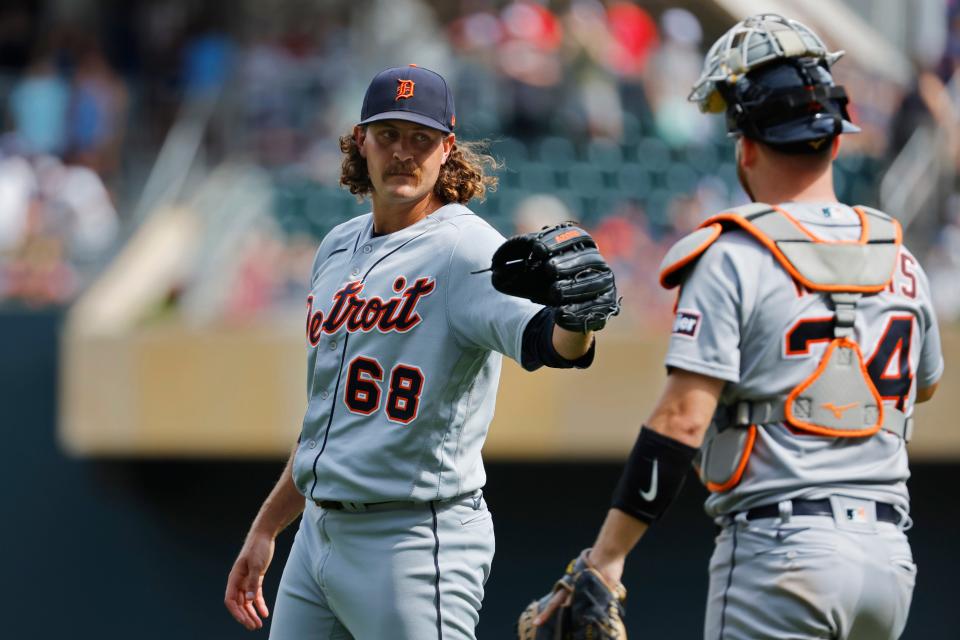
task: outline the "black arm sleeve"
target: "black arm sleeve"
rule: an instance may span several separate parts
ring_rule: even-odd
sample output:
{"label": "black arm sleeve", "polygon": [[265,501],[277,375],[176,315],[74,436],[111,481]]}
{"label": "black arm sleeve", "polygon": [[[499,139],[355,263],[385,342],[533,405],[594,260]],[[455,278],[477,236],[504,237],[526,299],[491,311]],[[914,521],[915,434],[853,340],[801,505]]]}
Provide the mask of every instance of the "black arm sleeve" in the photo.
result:
{"label": "black arm sleeve", "polygon": [[662,435],[645,426],[643,426],[614,492],[612,506],[643,522],[650,524],[662,515],[678,495],[698,450],[667,436]]}
{"label": "black arm sleeve", "polygon": [[553,332],[555,324],[555,317],[554,310],[549,307],[545,307],[529,321],[524,330],[522,341],[521,364],[526,371],[533,371],[543,366],[554,368],[587,368],[593,363],[595,352],[595,339],[591,344],[587,352],[575,360],[568,360],[555,351],[553,344]]}

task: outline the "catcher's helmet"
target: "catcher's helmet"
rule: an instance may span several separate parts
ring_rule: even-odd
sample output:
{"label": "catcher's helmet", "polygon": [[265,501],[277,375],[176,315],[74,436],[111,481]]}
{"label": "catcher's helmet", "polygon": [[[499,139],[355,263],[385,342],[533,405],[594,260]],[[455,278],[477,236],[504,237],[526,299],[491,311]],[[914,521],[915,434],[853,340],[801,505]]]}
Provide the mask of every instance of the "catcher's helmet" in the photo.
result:
{"label": "catcher's helmet", "polygon": [[734,26],[713,45],[707,54],[703,72],[689,96],[705,112],[726,112],[728,131],[734,135],[740,135],[786,149],[820,149],[824,141],[842,133],[855,133],[861,130],[851,123],[846,107],[848,99],[843,87],[834,84],[830,68],[845,52],[829,52],[818,36],[803,24],[774,14],[763,14],[748,18]]}

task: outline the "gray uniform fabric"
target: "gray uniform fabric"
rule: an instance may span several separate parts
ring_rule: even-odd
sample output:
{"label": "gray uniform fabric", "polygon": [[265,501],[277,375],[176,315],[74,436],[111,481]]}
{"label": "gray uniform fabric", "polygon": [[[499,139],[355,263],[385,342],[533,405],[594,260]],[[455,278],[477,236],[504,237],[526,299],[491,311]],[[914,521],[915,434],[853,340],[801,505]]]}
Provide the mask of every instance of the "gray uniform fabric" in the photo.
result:
{"label": "gray uniform fabric", "polygon": [[[464,206],[450,204],[412,226],[384,236],[371,237],[372,215],[361,216],[334,228],[322,242],[313,267],[312,312],[322,311],[325,321],[336,316],[335,295],[353,281],[364,285],[357,297],[381,307],[392,298],[401,299],[398,309],[412,298],[409,289],[418,280],[433,288],[419,299],[409,315],[412,327],[384,330],[380,327],[350,331],[346,325],[329,334],[325,330],[314,343],[308,334],[308,404],[294,467],[294,481],[307,498],[367,502],[447,499],[481,488],[486,481],[480,453],[493,412],[503,353],[519,362],[524,327],[543,306],[495,292],[488,275],[470,273],[488,268],[494,251],[505,238]],[[352,410],[346,400],[350,364],[359,357],[377,361],[383,370],[379,408],[369,413]],[[387,412],[391,372],[398,364],[420,370],[423,380],[415,418],[405,424],[395,421]]]}
{"label": "gray uniform fabric", "polygon": [[270,633],[271,640],[299,640],[310,638],[335,640],[412,639],[472,640],[494,552],[493,523],[488,509],[479,494],[454,501],[359,513],[325,510],[308,503],[281,581]]}
{"label": "gray uniform fabric", "polygon": [[721,529],[710,564],[710,582],[704,633],[704,640],[808,640],[812,639],[881,640],[898,638],[905,627],[917,571],[906,536],[893,524],[867,519],[856,524],[821,516],[796,516],[787,521],[772,518],[747,522],[743,519]]}
{"label": "gray uniform fabric", "polygon": [[[486,480],[480,453],[494,409],[503,353],[519,362],[525,326],[544,307],[494,291],[489,275],[470,273],[488,268],[493,254],[505,238],[465,207],[451,203],[400,232],[374,237],[371,213],[337,226],[324,238],[315,258],[306,322],[308,403],[293,468],[294,482],[307,499],[307,509],[283,575],[270,638],[336,638],[418,640],[426,637],[472,639],[494,546],[492,524],[479,493]],[[313,502],[325,500],[359,504],[407,501],[407,506],[351,512],[318,509]]]}
{"label": "gray uniform fabric", "polygon": [[[725,492],[711,494],[704,508],[723,526],[712,565],[705,639],[762,638],[897,638],[905,622],[913,581],[907,538],[893,524],[877,523],[874,531],[842,529],[827,516],[802,516],[785,523],[778,520],[732,521],[731,516],[756,506],[833,497],[892,503],[905,514],[909,511],[907,451],[903,439],[884,431],[867,438],[831,438],[793,433],[783,422],[759,426],[755,446],[738,485]],[[683,281],[666,365],[728,381],[720,402],[785,395],[815,371],[829,339],[814,332],[807,341],[796,327],[803,321],[833,318],[829,296],[800,288],[767,249],[743,230],[724,233],[703,255]],[[863,296],[858,305],[853,335],[880,390],[895,388],[902,396],[884,398],[884,403],[912,414],[916,390],[937,383],[944,367],[927,278],[915,257],[903,246],[891,285],[879,294]],[[780,206],[823,240],[856,240],[860,234],[859,218],[851,208],[833,203],[785,203]]]}

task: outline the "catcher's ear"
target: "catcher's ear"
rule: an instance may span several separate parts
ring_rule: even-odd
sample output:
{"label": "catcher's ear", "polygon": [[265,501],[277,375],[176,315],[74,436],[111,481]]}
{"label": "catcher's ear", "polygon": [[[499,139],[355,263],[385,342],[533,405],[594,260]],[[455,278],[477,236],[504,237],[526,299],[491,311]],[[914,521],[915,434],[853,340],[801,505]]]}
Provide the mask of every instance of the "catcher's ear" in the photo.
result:
{"label": "catcher's ear", "polygon": [[365,158],[366,156],[364,147],[364,143],[366,135],[366,127],[362,127],[358,125],[354,127],[353,132],[353,137],[358,149],[360,155]]}
{"label": "catcher's ear", "polygon": [[741,135],[737,140],[737,144],[736,148],[737,154],[737,160],[740,166],[747,168],[752,167],[755,163],[757,158],[758,152],[757,146],[755,142]]}

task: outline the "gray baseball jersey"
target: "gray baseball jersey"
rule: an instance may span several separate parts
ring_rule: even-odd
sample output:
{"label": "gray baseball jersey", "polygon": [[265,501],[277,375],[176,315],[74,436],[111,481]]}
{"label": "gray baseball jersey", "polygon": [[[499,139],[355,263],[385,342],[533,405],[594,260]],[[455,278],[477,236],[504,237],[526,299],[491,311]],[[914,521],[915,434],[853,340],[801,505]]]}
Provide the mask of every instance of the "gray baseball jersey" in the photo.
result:
{"label": "gray baseball jersey", "polygon": [[505,238],[464,206],[451,203],[404,230],[374,237],[372,214],[361,216],[335,227],[322,241],[313,266],[312,289],[307,300],[308,404],[294,463],[293,480],[306,498],[370,503],[401,500],[427,501],[449,499],[481,488],[486,480],[480,453],[493,413],[503,353],[519,361],[524,328],[542,306],[494,291],[488,274],[472,274],[490,267],[491,256]]}
{"label": "gray baseball jersey", "polygon": [[[760,398],[786,394],[813,373],[832,335],[832,310],[827,295],[803,290],[763,246],[744,231],[725,232],[704,254],[682,284],[666,365],[728,381],[720,402],[732,403],[741,398]],[[828,438],[797,433],[781,422],[758,429],[757,440],[740,482],[727,492],[711,494],[705,507],[712,517],[793,498],[818,499],[838,494],[890,503],[908,509],[906,482],[909,475],[904,441],[884,431],[868,438]],[[855,333],[871,378],[886,403],[912,415],[916,390],[935,384],[944,370],[938,330],[926,277],[916,258],[902,246],[893,280],[884,292],[863,297],[857,308]],[[780,206],[824,240],[856,240],[861,232],[859,218],[851,208],[834,203],[787,203]]]}

